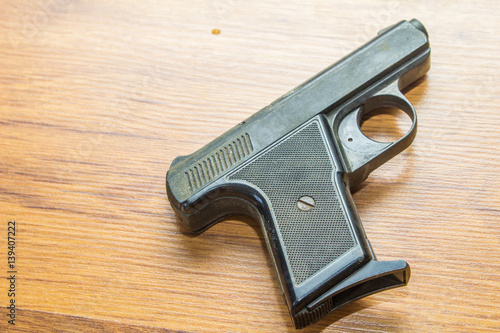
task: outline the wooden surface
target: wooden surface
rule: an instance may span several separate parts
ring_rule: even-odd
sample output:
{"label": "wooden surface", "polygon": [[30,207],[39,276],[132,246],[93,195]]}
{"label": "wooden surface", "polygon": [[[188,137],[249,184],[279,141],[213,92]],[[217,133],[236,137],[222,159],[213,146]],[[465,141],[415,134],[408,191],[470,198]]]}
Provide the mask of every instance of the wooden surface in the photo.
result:
{"label": "wooden surface", "polygon": [[[120,332],[293,332],[257,222],[240,218],[228,219],[196,238],[181,228],[165,196],[165,173],[174,157],[192,152],[373,37],[377,31],[402,19],[419,18],[429,30],[433,60],[430,73],[407,95],[419,114],[419,131],[413,146],[372,174],[354,197],[367,234],[379,259],[406,259],[413,269],[409,286],[374,295],[340,309],[303,332],[377,332],[494,331],[500,327],[500,151],[500,66],[499,3],[495,1],[426,1],[409,3],[401,1],[364,1],[355,4],[337,1],[246,2],[237,0],[215,1],[111,1],[53,0],[45,1],[0,1],[0,212],[1,234],[0,331],[45,332],[113,331]],[[7,324],[7,221],[17,221],[16,248],[16,327]],[[371,123],[372,131],[390,125],[390,116]]]}

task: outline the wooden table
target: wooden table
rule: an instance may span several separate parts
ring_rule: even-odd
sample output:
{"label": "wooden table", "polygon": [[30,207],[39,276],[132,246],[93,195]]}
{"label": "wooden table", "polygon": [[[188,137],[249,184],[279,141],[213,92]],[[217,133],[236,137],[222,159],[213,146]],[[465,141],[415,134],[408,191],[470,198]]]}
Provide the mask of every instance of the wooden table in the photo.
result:
{"label": "wooden table", "polygon": [[[119,1],[52,0],[48,1],[0,1],[0,208],[1,236],[0,329],[24,332],[173,332],[294,332],[263,242],[263,235],[255,221],[236,217],[222,222],[196,238],[181,228],[165,195],[165,173],[174,157],[192,152],[376,35],[377,31],[402,19],[419,18],[429,31],[432,50],[431,72],[407,95],[419,114],[419,132],[413,146],[372,174],[354,197],[367,233],[379,259],[406,259],[413,269],[409,286],[377,294],[348,305],[303,332],[379,332],[492,331],[500,327],[500,180],[500,68],[499,1],[443,1],[439,2],[363,1],[356,4],[333,1],[246,2],[237,0],[215,1]],[[8,324],[7,222],[16,220],[16,326]],[[366,130],[376,131],[394,123],[390,116],[372,120]]]}

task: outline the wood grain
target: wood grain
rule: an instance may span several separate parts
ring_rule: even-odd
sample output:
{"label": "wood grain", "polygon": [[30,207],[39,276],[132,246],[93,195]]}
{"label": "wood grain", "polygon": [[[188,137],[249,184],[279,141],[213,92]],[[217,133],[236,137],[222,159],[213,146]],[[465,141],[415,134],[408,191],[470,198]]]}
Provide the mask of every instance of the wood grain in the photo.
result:
{"label": "wood grain", "polygon": [[[125,0],[121,2],[72,0],[26,1],[0,1],[0,221],[2,225],[0,275],[0,331],[39,332],[115,331],[120,332],[293,332],[257,222],[238,217],[227,219],[196,238],[181,228],[165,196],[164,175],[174,157],[192,152],[373,37],[377,31],[402,19],[419,18],[429,31],[432,50],[432,68],[426,78],[406,94],[419,114],[419,132],[413,146],[372,174],[354,197],[369,238],[380,259],[407,259],[413,270],[409,286],[374,295],[340,309],[303,332],[435,332],[496,331],[500,326],[500,184],[498,173],[500,166],[500,66],[499,3],[495,1],[386,2],[369,0],[350,3],[323,0],[278,2]],[[7,325],[6,234],[8,220],[17,220],[17,326]],[[371,130],[392,125],[385,117],[372,124]]]}

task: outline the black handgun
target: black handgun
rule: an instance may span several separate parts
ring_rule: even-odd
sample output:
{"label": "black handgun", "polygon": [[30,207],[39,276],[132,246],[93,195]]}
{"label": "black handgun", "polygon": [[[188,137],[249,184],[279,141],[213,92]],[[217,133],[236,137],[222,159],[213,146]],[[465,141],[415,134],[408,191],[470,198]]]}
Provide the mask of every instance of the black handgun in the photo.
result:
{"label": "black handgun", "polygon": [[[428,35],[423,25],[416,19],[400,22],[383,30],[372,40],[242,122],[191,155],[176,157],[166,175],[166,187],[171,206],[183,224],[193,232],[200,233],[225,217],[236,214],[247,215],[259,221],[295,328],[302,328],[318,320],[331,311],[349,302],[385,289],[406,285],[410,277],[410,269],[405,260],[378,262],[363,229],[351,195],[351,189],[366,179],[369,173],[408,147],[416,136],[417,118],[414,108],[400,91],[424,75],[430,67],[430,49]],[[371,140],[360,131],[360,123],[363,116],[379,107],[396,107],[409,115],[413,123],[408,133],[395,142],[385,143]]]}

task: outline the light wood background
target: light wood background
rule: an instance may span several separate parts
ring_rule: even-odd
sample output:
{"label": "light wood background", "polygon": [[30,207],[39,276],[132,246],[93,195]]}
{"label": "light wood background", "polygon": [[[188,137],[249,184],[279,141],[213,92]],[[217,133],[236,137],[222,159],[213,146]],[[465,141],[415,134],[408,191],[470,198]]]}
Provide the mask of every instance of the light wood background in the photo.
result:
{"label": "light wood background", "polygon": [[[413,269],[409,286],[374,295],[340,309],[303,332],[436,332],[495,331],[500,327],[500,153],[500,66],[499,1],[358,1],[260,1],[58,0],[22,1],[0,1],[0,252],[0,331],[41,332],[227,332],[293,332],[257,222],[241,218],[226,220],[196,238],[180,227],[165,196],[165,174],[174,157],[194,151],[376,35],[377,31],[402,19],[419,18],[429,31],[432,50],[432,67],[428,75],[407,95],[419,114],[419,132],[413,146],[372,174],[354,197],[369,238],[379,259],[406,259]],[[17,221],[17,326],[7,325],[6,236],[8,220]],[[378,116],[365,126],[371,132],[392,125],[391,117]],[[219,35],[212,34],[213,27],[222,30]]]}

